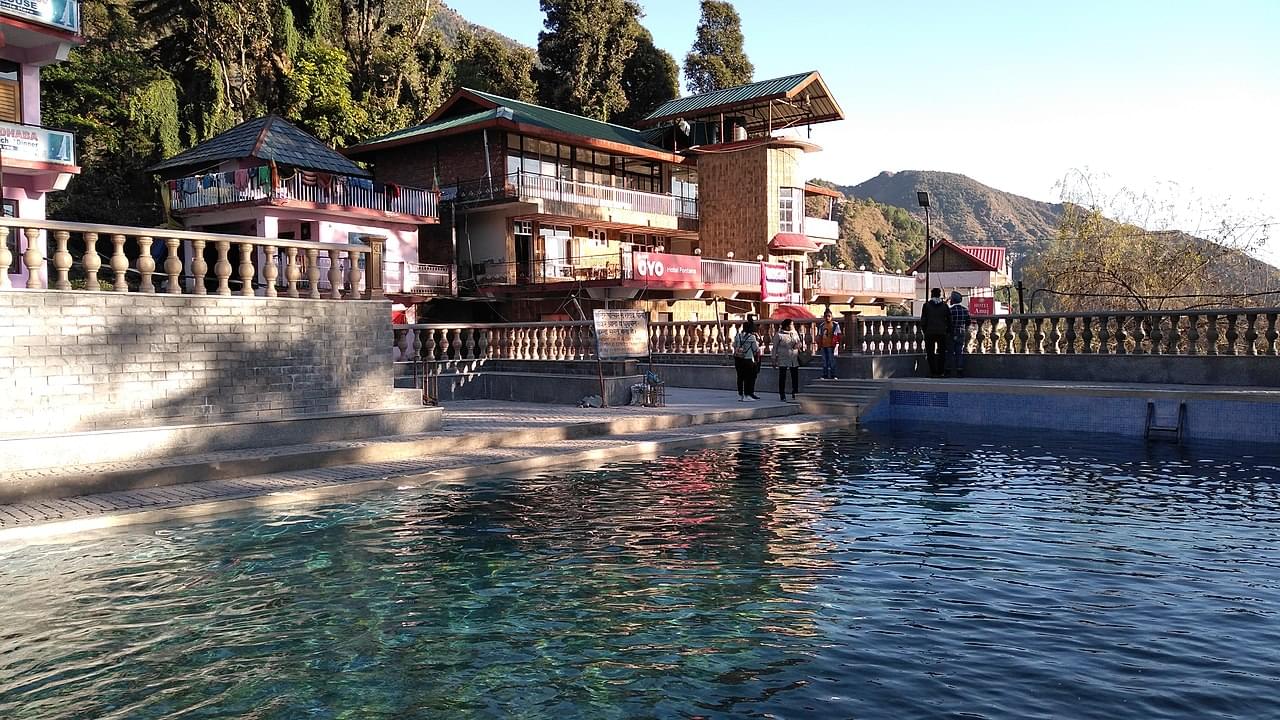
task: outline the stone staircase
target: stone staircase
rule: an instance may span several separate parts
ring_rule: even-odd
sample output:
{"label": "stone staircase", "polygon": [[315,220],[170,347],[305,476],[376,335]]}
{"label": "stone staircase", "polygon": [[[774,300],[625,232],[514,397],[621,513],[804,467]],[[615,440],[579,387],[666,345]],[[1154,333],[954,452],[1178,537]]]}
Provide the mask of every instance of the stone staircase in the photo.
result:
{"label": "stone staircase", "polygon": [[889,380],[864,379],[820,380],[808,384],[798,397],[801,411],[807,413],[852,415],[859,416],[889,391]]}

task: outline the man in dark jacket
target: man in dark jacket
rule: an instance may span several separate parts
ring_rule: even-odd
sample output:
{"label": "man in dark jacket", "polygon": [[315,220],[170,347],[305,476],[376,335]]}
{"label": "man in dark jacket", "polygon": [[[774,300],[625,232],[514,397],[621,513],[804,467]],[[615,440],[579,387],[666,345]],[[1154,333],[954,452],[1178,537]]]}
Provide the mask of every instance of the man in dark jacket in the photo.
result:
{"label": "man in dark jacket", "polygon": [[934,287],[931,291],[931,296],[921,312],[921,325],[925,340],[925,349],[931,377],[943,377],[945,372],[945,361],[944,354],[951,328],[951,313],[943,301],[941,288]]}

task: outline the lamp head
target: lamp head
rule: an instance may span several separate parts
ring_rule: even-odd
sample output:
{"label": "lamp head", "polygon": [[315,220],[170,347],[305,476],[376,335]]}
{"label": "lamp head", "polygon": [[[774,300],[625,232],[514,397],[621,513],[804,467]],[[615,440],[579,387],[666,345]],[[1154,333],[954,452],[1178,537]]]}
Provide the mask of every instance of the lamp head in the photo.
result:
{"label": "lamp head", "polygon": [[918,205],[923,208],[930,208],[930,202],[929,193],[925,191],[917,191],[917,197]]}

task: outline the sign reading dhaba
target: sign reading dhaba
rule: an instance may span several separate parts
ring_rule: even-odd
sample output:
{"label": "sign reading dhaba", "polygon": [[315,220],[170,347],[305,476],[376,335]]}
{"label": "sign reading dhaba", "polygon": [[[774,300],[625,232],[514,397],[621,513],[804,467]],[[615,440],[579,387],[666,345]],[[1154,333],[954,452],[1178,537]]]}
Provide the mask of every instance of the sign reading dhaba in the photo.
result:
{"label": "sign reading dhaba", "polygon": [[632,279],[644,282],[653,287],[674,288],[699,288],[702,282],[701,261],[699,257],[693,256],[648,252],[632,252]]}
{"label": "sign reading dhaba", "polygon": [[16,17],[76,33],[80,32],[79,0],[0,0],[0,14]]}
{"label": "sign reading dhaba", "polygon": [[64,164],[74,164],[74,137],[69,133],[33,126],[4,123],[0,123],[0,149],[4,160],[25,160],[37,162],[48,162]]}

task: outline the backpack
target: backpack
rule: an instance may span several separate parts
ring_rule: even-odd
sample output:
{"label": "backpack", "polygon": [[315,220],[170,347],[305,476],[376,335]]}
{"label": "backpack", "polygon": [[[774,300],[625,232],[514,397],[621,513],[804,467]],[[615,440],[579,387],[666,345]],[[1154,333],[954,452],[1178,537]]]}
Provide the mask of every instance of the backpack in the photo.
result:
{"label": "backpack", "polygon": [[754,357],[748,354],[748,344],[747,340],[750,336],[745,333],[739,333],[734,342],[734,356],[738,358],[754,360]]}

